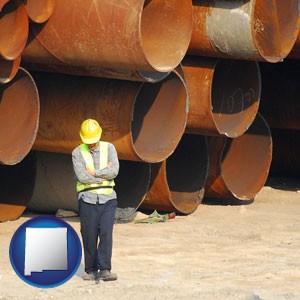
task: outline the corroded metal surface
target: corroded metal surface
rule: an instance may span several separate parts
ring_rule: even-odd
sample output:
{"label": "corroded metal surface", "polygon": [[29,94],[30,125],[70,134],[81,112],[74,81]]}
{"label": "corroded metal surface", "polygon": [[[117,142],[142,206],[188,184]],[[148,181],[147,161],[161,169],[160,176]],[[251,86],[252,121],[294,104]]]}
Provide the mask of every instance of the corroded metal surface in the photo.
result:
{"label": "corroded metal surface", "polygon": [[281,61],[289,54],[293,47],[299,31],[299,24],[300,20],[297,0],[286,1],[282,0],[249,0],[251,1],[237,0],[230,1],[222,0],[195,0],[193,3],[193,31],[188,53],[196,55],[219,57],[258,61],[277,62]]}
{"label": "corroded metal surface", "polygon": [[0,155],[0,164],[9,165],[13,165],[19,163],[30,151],[35,139],[38,127],[40,109],[38,92],[34,81],[30,74],[25,69],[20,68],[17,74],[12,81],[7,84],[0,85],[0,138],[1,142]]}
{"label": "corroded metal surface", "polygon": [[0,57],[0,84],[4,84],[9,82],[14,78],[17,73],[19,69],[21,60],[21,56],[20,56],[13,60],[6,60]]}
{"label": "corroded metal surface", "polygon": [[272,157],[272,139],[270,130],[266,122],[260,114],[258,114],[250,128],[241,136],[233,139],[222,137],[210,137],[208,140],[208,147],[210,162],[210,167],[205,189],[205,198],[219,198],[245,200],[253,200],[264,185],[268,176]]}
{"label": "corroded metal surface", "polygon": [[[59,209],[69,210],[78,212],[78,204],[74,174],[71,155],[68,154],[33,151],[36,158],[36,175],[32,197],[26,208],[32,211],[47,213],[54,213]],[[146,163],[120,160],[120,170],[118,175],[115,180],[116,185],[115,189],[117,193],[118,201],[118,207],[123,208],[131,207],[136,209],[144,198],[148,189],[150,180],[150,164]]]}
{"label": "corroded metal surface", "polygon": [[186,132],[197,134],[210,135],[222,135],[233,138],[241,135],[249,128],[255,117],[259,106],[261,91],[261,81],[259,67],[256,62],[246,61],[205,58],[191,56],[185,58],[182,63],[185,79],[187,84],[189,100],[189,109]]}
{"label": "corroded metal surface", "polygon": [[298,130],[272,129],[273,146],[273,157],[271,166],[270,171],[270,176],[285,177],[295,177],[299,179],[300,173],[300,155],[299,157],[300,149],[300,131]]}
{"label": "corroded metal surface", "polygon": [[124,80],[138,81],[145,82],[157,82],[162,80],[168,76],[170,72],[160,72],[156,71],[152,72],[142,71],[123,69],[118,69],[100,68],[96,66],[87,64],[78,66],[75,64],[70,65],[63,62],[52,55],[39,43],[37,39],[34,39],[31,32],[29,35],[29,41],[26,47],[23,52],[22,57],[23,57],[22,64],[25,67],[30,70],[34,70],[58,73],[71,74],[69,75],[89,76],[100,77]]}
{"label": "corroded metal surface", "polygon": [[50,18],[54,11],[57,0],[22,0],[26,8],[27,13],[29,18],[34,22],[38,23],[42,23],[46,21]]}
{"label": "corroded metal surface", "polygon": [[262,78],[262,87],[263,85],[261,100],[260,111],[265,118],[271,128],[288,129],[300,130],[300,97],[299,99],[300,91],[300,82],[299,78],[300,70],[300,61],[285,60],[284,62],[270,65],[266,63],[261,63],[260,66]]}
{"label": "corroded metal surface", "polygon": [[[111,75],[115,72],[119,76],[126,77],[121,73],[130,73],[130,70],[137,70],[141,72],[170,72],[178,65],[186,53],[190,41],[192,30],[192,1],[172,0],[159,0],[147,1],[137,0],[117,2],[113,1],[87,0],[69,0],[67,1],[57,1],[54,13],[45,25],[33,24],[32,28],[37,40],[45,49],[42,55],[49,54],[53,56],[48,59],[55,57],[58,62],[56,67],[66,64],[69,71],[73,68],[91,71],[95,75],[98,68],[101,76],[106,73]],[[38,50],[38,46],[24,50],[24,62],[34,64],[36,59],[40,61],[39,52],[30,52],[34,49]]]}
{"label": "corroded metal surface", "polygon": [[0,56],[6,59],[11,60],[15,59],[20,56],[26,44],[28,36],[29,24],[27,13],[25,8],[22,4],[17,1],[9,1],[2,9],[0,12]]}
{"label": "corroded metal surface", "polygon": [[0,165],[0,179],[1,183],[0,200],[0,222],[16,220],[20,217],[26,208],[32,196],[33,189],[35,178],[35,158],[30,152],[21,162],[13,166],[8,166]]}
{"label": "corroded metal surface", "polygon": [[111,80],[100,78],[84,77],[38,73],[34,74],[40,94],[41,104],[40,126],[34,146],[35,150],[54,152],[69,153],[81,142],[79,135],[79,128],[82,121],[87,118],[96,118],[103,128],[102,138],[114,144],[121,159],[128,160],[143,161],[151,163],[162,161],[172,154],[180,140],[185,129],[187,114],[187,92],[185,86],[179,77],[173,72],[161,82],[152,84],[129,81]]}
{"label": "corroded metal surface", "polygon": [[185,134],[175,151],[169,158],[161,163],[152,165],[151,170],[151,182],[150,187],[145,199],[141,204],[140,208],[145,209],[173,212],[173,211],[185,214],[189,214],[196,210],[203,198],[205,182],[207,177],[209,164],[206,137],[198,135],[189,135]]}

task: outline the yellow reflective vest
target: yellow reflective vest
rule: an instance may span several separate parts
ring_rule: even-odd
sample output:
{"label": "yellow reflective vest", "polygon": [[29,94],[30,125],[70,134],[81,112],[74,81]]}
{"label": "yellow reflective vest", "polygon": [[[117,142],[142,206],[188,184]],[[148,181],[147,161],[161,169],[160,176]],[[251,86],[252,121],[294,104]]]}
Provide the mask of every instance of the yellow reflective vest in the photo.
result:
{"label": "yellow reflective vest", "polygon": [[[91,192],[98,194],[105,194],[107,195],[112,193],[113,191],[113,186],[115,185],[114,180],[104,180],[100,183],[92,184],[85,184],[79,181],[77,181],[77,192],[80,192],[84,190],[88,190]],[[95,170],[94,162],[92,156],[88,147],[86,144],[81,144],[79,147],[86,165],[87,170]],[[100,152],[99,150],[100,156],[100,164],[99,168],[104,169],[108,164],[108,143],[106,142],[101,141],[99,142]]]}

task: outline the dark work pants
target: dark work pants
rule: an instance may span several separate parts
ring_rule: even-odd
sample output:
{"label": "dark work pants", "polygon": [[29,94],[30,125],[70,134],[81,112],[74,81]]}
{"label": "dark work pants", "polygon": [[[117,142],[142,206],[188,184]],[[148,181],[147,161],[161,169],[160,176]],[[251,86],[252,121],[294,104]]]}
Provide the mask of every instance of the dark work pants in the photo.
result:
{"label": "dark work pants", "polygon": [[113,243],[113,229],[117,204],[117,200],[113,199],[103,204],[90,204],[85,202],[80,199],[79,202],[79,211],[81,226],[81,232],[84,251],[85,271],[90,272],[98,270],[111,270],[112,245]]}

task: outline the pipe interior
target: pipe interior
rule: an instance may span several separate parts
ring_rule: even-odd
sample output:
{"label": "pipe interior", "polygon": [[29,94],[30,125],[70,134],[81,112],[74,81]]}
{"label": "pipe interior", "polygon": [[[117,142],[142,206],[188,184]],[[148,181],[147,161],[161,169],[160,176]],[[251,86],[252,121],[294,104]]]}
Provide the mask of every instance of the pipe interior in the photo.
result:
{"label": "pipe interior", "polygon": [[9,1],[3,8],[0,12],[0,53],[5,59],[12,60],[16,58],[21,55],[21,53],[25,47],[28,36],[29,28],[29,23],[27,13],[25,7],[19,3],[13,1]]}
{"label": "pipe interior", "polygon": [[272,141],[270,129],[264,119],[258,115],[254,122],[247,132],[238,138],[231,139],[227,139],[226,144],[221,157],[221,171],[225,184],[234,196],[241,200],[254,199],[255,195],[259,192],[266,182],[272,158]]}
{"label": "pipe interior", "polygon": [[12,81],[4,85],[0,85],[0,138],[1,142],[0,163],[10,165],[20,162],[28,153],[30,151],[35,139],[39,120],[39,98],[37,89],[34,81],[28,72],[21,68]]}
{"label": "pipe interior", "polygon": [[166,169],[167,179],[171,195],[171,200],[173,204],[179,211],[186,212],[190,212],[194,211],[203,199],[205,183],[208,175],[209,162],[207,142],[205,136],[185,134],[183,137],[175,151],[166,161]]}
{"label": "pipe interior", "polygon": [[118,207],[123,208],[133,208],[137,209],[143,200],[148,190],[150,182],[150,164],[141,162],[130,161],[124,160],[120,160],[120,168],[119,173],[115,180],[116,185],[115,188],[117,194],[118,200]]}
{"label": "pipe interior", "polygon": [[0,56],[0,84],[4,84],[9,82],[14,78],[18,71],[20,65],[21,57],[16,58],[18,59],[12,60],[8,60],[2,59]]}
{"label": "pipe interior", "polygon": [[212,105],[212,112],[214,121],[217,128],[220,133],[233,138],[241,135],[249,128],[255,117],[259,106],[261,91],[261,81],[259,67],[257,62],[232,60],[219,60],[216,65],[212,85],[211,97]]}
{"label": "pipe interior", "polygon": [[192,5],[190,1],[174,0],[171,5],[167,1],[155,0],[145,0],[144,7],[142,12],[141,27],[142,42],[145,54],[150,64],[157,70],[163,72],[171,71],[173,69],[180,63],[186,52],[190,41],[192,30]]}
{"label": "pipe interior", "polygon": [[0,179],[1,183],[0,200],[0,222],[17,219],[24,211],[32,196],[35,178],[35,157],[30,152],[21,162],[15,165],[11,166],[0,165]]}
{"label": "pipe interior", "polygon": [[187,116],[186,105],[187,107],[187,92],[184,84],[176,74],[172,72],[164,81],[156,83],[144,83],[141,88],[136,100],[134,108],[133,119],[131,124],[132,138],[136,153],[143,161],[153,163],[162,161],[174,151],[181,138],[185,128]]}
{"label": "pipe interior", "polygon": [[299,15],[298,2],[297,0],[283,1],[279,0],[265,1],[259,1],[255,1],[254,15],[254,19],[252,24],[255,41],[257,48],[261,55],[263,57],[269,62],[276,62],[280,61],[287,56],[293,47],[299,30]]}

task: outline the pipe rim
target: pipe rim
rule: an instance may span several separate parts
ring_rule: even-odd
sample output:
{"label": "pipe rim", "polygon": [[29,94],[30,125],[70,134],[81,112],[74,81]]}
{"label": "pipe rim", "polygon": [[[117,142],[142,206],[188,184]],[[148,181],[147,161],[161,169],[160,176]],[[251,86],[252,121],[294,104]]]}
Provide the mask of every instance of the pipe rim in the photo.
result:
{"label": "pipe rim", "polygon": [[20,56],[13,60],[8,60],[2,59],[0,56],[0,84],[4,84],[8,83],[13,80],[13,79],[16,75],[19,69],[21,61],[21,56]]}

